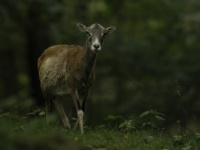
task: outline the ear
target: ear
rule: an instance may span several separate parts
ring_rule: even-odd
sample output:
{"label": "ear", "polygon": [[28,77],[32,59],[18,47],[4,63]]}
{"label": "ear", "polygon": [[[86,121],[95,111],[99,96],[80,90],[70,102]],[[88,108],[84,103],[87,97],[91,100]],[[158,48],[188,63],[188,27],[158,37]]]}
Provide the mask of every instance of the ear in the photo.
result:
{"label": "ear", "polygon": [[108,33],[112,33],[115,29],[116,31],[116,27],[112,26],[111,27],[107,27],[106,30],[106,34]]}
{"label": "ear", "polygon": [[77,23],[76,25],[81,32],[86,32],[87,27],[84,25],[80,23]]}

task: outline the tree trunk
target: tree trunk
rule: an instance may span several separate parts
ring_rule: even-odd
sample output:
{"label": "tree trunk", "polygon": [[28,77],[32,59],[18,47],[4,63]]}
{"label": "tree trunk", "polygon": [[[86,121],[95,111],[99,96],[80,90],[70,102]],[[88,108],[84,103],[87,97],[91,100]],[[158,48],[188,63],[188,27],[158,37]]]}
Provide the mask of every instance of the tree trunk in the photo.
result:
{"label": "tree trunk", "polygon": [[1,89],[0,96],[2,98],[7,97],[11,95],[16,94],[16,93],[18,89],[17,79],[17,75],[15,67],[14,56],[13,51],[11,49],[7,49],[2,51],[0,57],[1,62],[0,67],[1,72],[0,77],[2,81],[1,80],[1,84],[0,91]]}
{"label": "tree trunk", "polygon": [[[44,50],[50,46],[50,43],[48,35],[49,27],[48,17],[48,13],[44,15],[45,12],[47,8],[47,6],[45,6],[45,3],[37,1],[33,1],[30,5],[29,10],[29,25],[26,32],[27,36],[28,59],[29,71],[30,80],[31,96],[36,100],[36,104],[39,105],[44,105],[44,102],[42,94],[40,89],[40,85],[38,72],[37,67],[37,60]],[[40,17],[43,16],[44,18]]]}

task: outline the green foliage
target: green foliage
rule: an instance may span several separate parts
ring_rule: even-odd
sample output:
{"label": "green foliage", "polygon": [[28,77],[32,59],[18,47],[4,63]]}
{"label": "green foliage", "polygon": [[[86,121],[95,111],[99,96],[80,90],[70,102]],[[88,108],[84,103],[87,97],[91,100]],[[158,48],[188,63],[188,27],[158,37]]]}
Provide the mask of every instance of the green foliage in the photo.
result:
{"label": "green foliage", "polygon": [[37,108],[35,109],[31,112],[27,113],[27,116],[40,116],[41,117],[46,115],[45,110],[40,108]]}
{"label": "green foliage", "polygon": [[142,149],[147,150],[152,149],[161,149],[159,150],[168,149],[185,149],[194,148],[198,149],[200,146],[196,139],[192,138],[191,137],[190,142],[183,140],[183,143],[176,145],[173,144],[178,142],[176,141],[181,139],[172,140],[169,136],[163,134],[162,136],[158,136],[161,134],[150,131],[127,132],[129,133],[121,132],[117,131],[119,130],[103,128],[105,129],[87,129],[83,135],[78,131],[73,131],[61,130],[57,128],[53,127],[44,126],[40,121],[33,122],[30,124],[25,122],[24,126],[19,126],[15,127],[15,126],[6,127],[7,130],[5,130],[5,127],[0,130],[0,133],[4,139],[1,139],[0,146],[1,148],[5,148],[7,149],[15,147],[15,149],[20,149],[25,146],[28,149],[32,148],[65,149],[86,149],[90,150],[97,149],[123,149],[127,150],[132,149]]}
{"label": "green foliage", "polygon": [[[28,150],[39,149],[48,149],[52,150],[56,149],[60,150],[69,149],[76,150],[85,149],[85,146],[83,146],[75,141],[68,138],[65,133],[61,133],[59,129],[46,126],[44,126],[44,124],[42,120],[32,120],[30,123],[26,122],[15,122],[17,121],[12,122],[16,125],[12,125],[8,123],[2,123],[1,121],[0,138],[0,148],[2,149],[6,149],[10,150],[12,149],[19,150],[24,149],[24,148]],[[17,126],[16,123],[21,125]]]}
{"label": "green foliage", "polygon": [[119,125],[119,129],[123,131],[129,131],[136,130],[136,128],[133,122],[133,120],[125,120],[124,122]]}
{"label": "green foliage", "polygon": [[195,133],[196,140],[197,139],[200,143],[200,133]]}
{"label": "green foliage", "polygon": [[158,129],[163,127],[162,125],[163,121],[165,121],[164,117],[165,115],[154,110],[148,110],[140,114],[138,118],[127,120],[123,118],[123,122],[122,120],[118,127],[121,131],[134,131],[148,129]]}
{"label": "green foliage", "polygon": [[[45,118],[40,116],[43,116],[43,109],[35,108],[30,112],[25,115],[29,117],[16,117],[11,119],[10,115],[12,115],[12,112],[8,115],[2,115],[3,113],[1,110],[0,115],[0,149],[16,149],[16,150],[24,148],[29,149],[56,149],[61,150],[65,149],[84,150],[84,149],[91,150],[101,149],[103,150],[112,149],[127,150],[136,149],[151,150],[157,149],[161,150],[168,149],[172,150],[181,149],[185,150],[200,149],[199,133],[193,133],[188,130],[182,128],[181,133],[171,136],[166,132],[164,132],[156,128],[156,130],[148,129],[145,127],[140,127],[139,131],[139,125],[136,121],[132,120],[126,120],[121,116],[108,115],[107,121],[111,121],[115,120],[119,118],[125,120],[116,127],[109,126],[111,124],[106,125],[102,124],[93,128],[85,127],[85,131],[83,135],[79,130],[70,130],[62,128],[61,126],[56,124],[48,125],[45,122]],[[146,111],[139,116],[145,117],[149,114]],[[154,111],[148,111],[156,115],[164,115]],[[180,131],[180,124],[179,122],[177,130]]]}
{"label": "green foliage", "polygon": [[163,121],[165,121],[164,117],[165,115],[161,113],[154,110],[149,110],[147,111],[146,111],[141,114],[140,114],[139,118],[140,118],[142,122],[142,126],[140,127],[144,128],[148,127],[153,128],[158,128]]}
{"label": "green foliage", "polygon": [[[178,148],[182,147],[182,150],[190,150],[194,149],[194,146],[195,148],[197,144],[198,145],[198,137],[195,135],[199,133],[195,133],[195,134],[190,132],[186,130],[184,133],[185,134],[176,135],[172,136],[174,137],[172,138],[174,147]],[[197,143],[193,142],[196,141]]]}
{"label": "green foliage", "polygon": [[120,119],[123,117],[121,116],[117,115],[119,116],[110,115],[106,117],[105,120],[109,120],[109,121],[113,120]]}
{"label": "green foliage", "polygon": [[178,127],[177,129],[178,133],[172,136],[172,138],[173,146],[178,149],[187,150],[191,150],[196,148],[196,147],[199,143],[199,134],[198,132],[196,133],[190,131],[189,129],[185,128],[182,127],[179,120],[177,122]]}

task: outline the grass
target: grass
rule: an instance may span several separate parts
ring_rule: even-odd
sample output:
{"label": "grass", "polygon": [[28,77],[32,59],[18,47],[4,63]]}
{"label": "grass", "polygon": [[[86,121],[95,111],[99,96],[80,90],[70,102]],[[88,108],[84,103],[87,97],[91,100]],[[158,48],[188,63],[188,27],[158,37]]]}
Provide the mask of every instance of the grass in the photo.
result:
{"label": "grass", "polygon": [[[194,133],[188,130],[182,128],[179,121],[177,128],[178,134],[174,135],[170,135],[166,130],[161,130],[157,127],[160,122],[164,120],[164,115],[158,112],[150,110],[145,112],[141,114],[138,123],[133,120],[126,120],[121,116],[116,116],[110,115],[105,119],[109,125],[101,125],[90,128],[85,126],[84,134],[81,134],[79,130],[68,130],[63,128],[55,121],[52,126],[45,123],[45,116],[44,109],[37,108],[23,116],[12,114],[18,114],[13,112],[9,114],[9,111],[5,112],[0,109],[0,150],[19,150],[23,149],[30,150],[42,150],[46,149],[51,150],[119,150],[196,150],[200,149],[200,133]],[[114,128],[112,124],[116,126]]]}
{"label": "grass", "polygon": [[103,125],[92,128],[85,127],[85,133],[81,134],[78,130],[67,130],[57,125],[51,125],[53,126],[46,125],[44,118],[34,119],[7,118],[5,116],[0,118],[0,150],[16,150],[20,149],[33,150],[37,149],[62,150],[66,149],[73,150],[80,150],[84,149],[89,150],[147,150],[174,150],[178,149],[183,150],[196,150],[200,149],[200,136],[198,133],[194,133],[186,131],[177,135],[169,135],[168,133],[161,130],[133,130],[132,129],[123,130],[116,127],[115,128],[107,127]]}
{"label": "grass", "polygon": [[113,149],[111,150],[117,149],[115,150],[134,149],[142,150],[157,149],[162,148],[163,144],[166,140],[166,138],[162,137],[163,138],[159,138],[156,133],[152,133],[151,131],[128,132],[124,133],[119,131],[115,129],[92,129],[94,130],[89,130],[83,135],[71,133],[69,136],[73,139],[76,139],[80,141],[85,145],[86,145],[92,149],[101,149]]}

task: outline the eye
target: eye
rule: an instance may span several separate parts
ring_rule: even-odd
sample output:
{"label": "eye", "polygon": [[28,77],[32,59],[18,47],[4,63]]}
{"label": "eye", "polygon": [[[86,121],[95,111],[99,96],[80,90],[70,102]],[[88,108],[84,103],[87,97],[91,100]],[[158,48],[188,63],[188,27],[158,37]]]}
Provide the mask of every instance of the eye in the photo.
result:
{"label": "eye", "polygon": [[87,30],[86,34],[89,38],[91,35]]}
{"label": "eye", "polygon": [[103,39],[105,37],[107,33],[103,33],[102,36]]}

